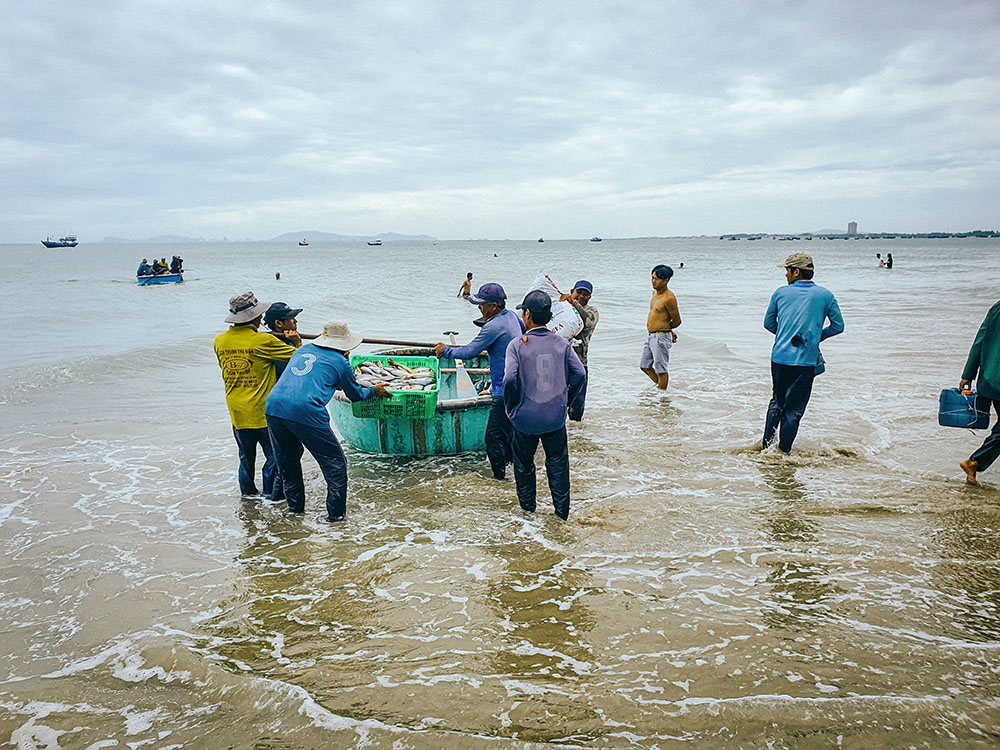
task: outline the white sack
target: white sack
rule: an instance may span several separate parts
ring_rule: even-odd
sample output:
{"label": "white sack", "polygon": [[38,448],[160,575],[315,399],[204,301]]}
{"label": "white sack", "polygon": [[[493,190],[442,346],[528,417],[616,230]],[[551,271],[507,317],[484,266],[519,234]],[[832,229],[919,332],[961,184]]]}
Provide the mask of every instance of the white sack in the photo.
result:
{"label": "white sack", "polygon": [[547,274],[541,273],[536,277],[529,291],[539,290],[545,292],[552,301],[552,317],[546,327],[564,339],[569,340],[579,334],[584,324],[582,319],[572,304],[566,301],[558,301],[561,294]]}

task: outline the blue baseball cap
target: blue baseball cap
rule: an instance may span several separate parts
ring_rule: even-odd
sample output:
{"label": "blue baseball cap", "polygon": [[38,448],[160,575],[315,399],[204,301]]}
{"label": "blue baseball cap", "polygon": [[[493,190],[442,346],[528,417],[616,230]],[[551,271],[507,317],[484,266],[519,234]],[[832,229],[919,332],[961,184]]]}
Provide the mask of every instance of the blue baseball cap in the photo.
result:
{"label": "blue baseball cap", "polygon": [[573,290],[582,289],[592,294],[593,292],[593,286],[590,281],[584,280],[580,280],[574,285]]}
{"label": "blue baseball cap", "polygon": [[506,294],[503,288],[500,284],[491,282],[481,286],[476,294],[470,295],[467,298],[470,303],[477,305],[489,303],[504,304],[506,299]]}

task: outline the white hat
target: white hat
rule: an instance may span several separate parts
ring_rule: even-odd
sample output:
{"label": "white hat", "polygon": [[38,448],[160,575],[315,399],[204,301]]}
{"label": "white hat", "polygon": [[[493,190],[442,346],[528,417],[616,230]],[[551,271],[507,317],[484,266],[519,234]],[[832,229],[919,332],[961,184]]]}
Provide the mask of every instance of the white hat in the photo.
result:
{"label": "white hat", "polygon": [[346,323],[339,321],[331,321],[324,326],[322,335],[309,342],[317,346],[344,351],[350,351],[359,345],[363,339],[363,334],[352,332]]}
{"label": "white hat", "polygon": [[259,302],[252,291],[248,291],[232,297],[231,296],[229,307],[230,315],[225,318],[225,322],[235,324],[247,323],[264,314],[270,306],[270,303],[264,302]]}

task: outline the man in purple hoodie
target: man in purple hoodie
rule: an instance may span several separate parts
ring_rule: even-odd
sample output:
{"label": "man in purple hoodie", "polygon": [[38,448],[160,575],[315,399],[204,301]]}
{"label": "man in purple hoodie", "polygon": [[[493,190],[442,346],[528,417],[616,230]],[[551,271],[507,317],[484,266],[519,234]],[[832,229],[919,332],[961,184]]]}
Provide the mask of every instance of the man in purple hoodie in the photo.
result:
{"label": "man in purple hoodie", "polygon": [[540,441],[546,457],[545,466],[556,515],[564,520],[568,518],[570,499],[569,457],[565,421],[568,413],[570,420],[580,421],[583,415],[587,380],[586,370],[568,342],[545,327],[551,318],[551,300],[545,292],[535,290],[528,293],[520,306],[526,332],[508,345],[503,383],[503,399],[513,430],[513,451],[514,473],[519,504],[525,511],[534,512],[536,508],[536,477],[534,457]]}
{"label": "man in purple hoodie", "polygon": [[481,286],[476,294],[465,297],[469,302],[478,306],[482,315],[482,331],[468,344],[461,347],[446,346],[443,342],[438,342],[434,350],[437,357],[464,359],[475,357],[485,350],[488,356],[491,381],[492,404],[485,431],[485,445],[494,479],[505,480],[506,465],[512,461],[511,426],[504,409],[502,394],[506,348],[511,341],[522,333],[522,327],[518,316],[506,308],[506,293],[499,283],[488,283]]}

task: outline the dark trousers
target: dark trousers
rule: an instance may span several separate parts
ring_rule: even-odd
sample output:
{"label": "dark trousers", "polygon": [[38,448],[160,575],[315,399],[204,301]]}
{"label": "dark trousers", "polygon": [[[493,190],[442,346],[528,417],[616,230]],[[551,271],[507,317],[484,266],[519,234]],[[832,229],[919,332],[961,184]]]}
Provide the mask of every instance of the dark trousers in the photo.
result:
{"label": "dark trousers", "polygon": [[534,512],[536,508],[536,474],[534,457],[540,441],[545,454],[545,464],[548,483],[556,514],[564,520],[568,518],[570,499],[570,484],[567,434],[565,426],[556,430],[539,435],[532,435],[513,430],[513,452],[514,474],[519,505],[526,511]]}
{"label": "dark trousers", "polygon": [[987,437],[982,446],[978,449],[970,456],[970,460],[977,463],[977,471],[981,471],[987,469],[1000,455],[1000,400],[991,400],[992,406],[998,417],[991,432]]}
{"label": "dark trousers", "polygon": [[815,375],[815,366],[796,366],[779,364],[771,361],[771,370],[773,391],[767,414],[763,439],[763,447],[767,448],[774,442],[775,434],[779,433],[778,446],[782,452],[789,453],[798,431],[800,421],[808,404]]}
{"label": "dark trousers", "polygon": [[286,500],[290,510],[296,513],[303,513],[305,509],[305,492],[301,464],[302,449],[307,449],[316,460],[327,483],[327,515],[330,519],[346,515],[347,477],[346,459],[338,441],[329,427],[321,428],[269,415],[268,420],[277,461],[281,469]]}
{"label": "dark trousers", "polygon": [[502,397],[493,396],[485,434],[485,444],[487,455],[494,477],[501,479],[505,477],[506,465],[513,461],[512,437],[513,429],[506,413]]}
{"label": "dark trousers", "polygon": [[240,462],[238,476],[240,490],[242,495],[250,496],[259,494],[255,482],[255,470],[257,450],[257,445],[261,446],[265,459],[262,471],[263,491],[264,495],[271,495],[274,487],[277,469],[272,450],[271,440],[267,428],[238,429],[234,427],[233,431],[238,447]]}

